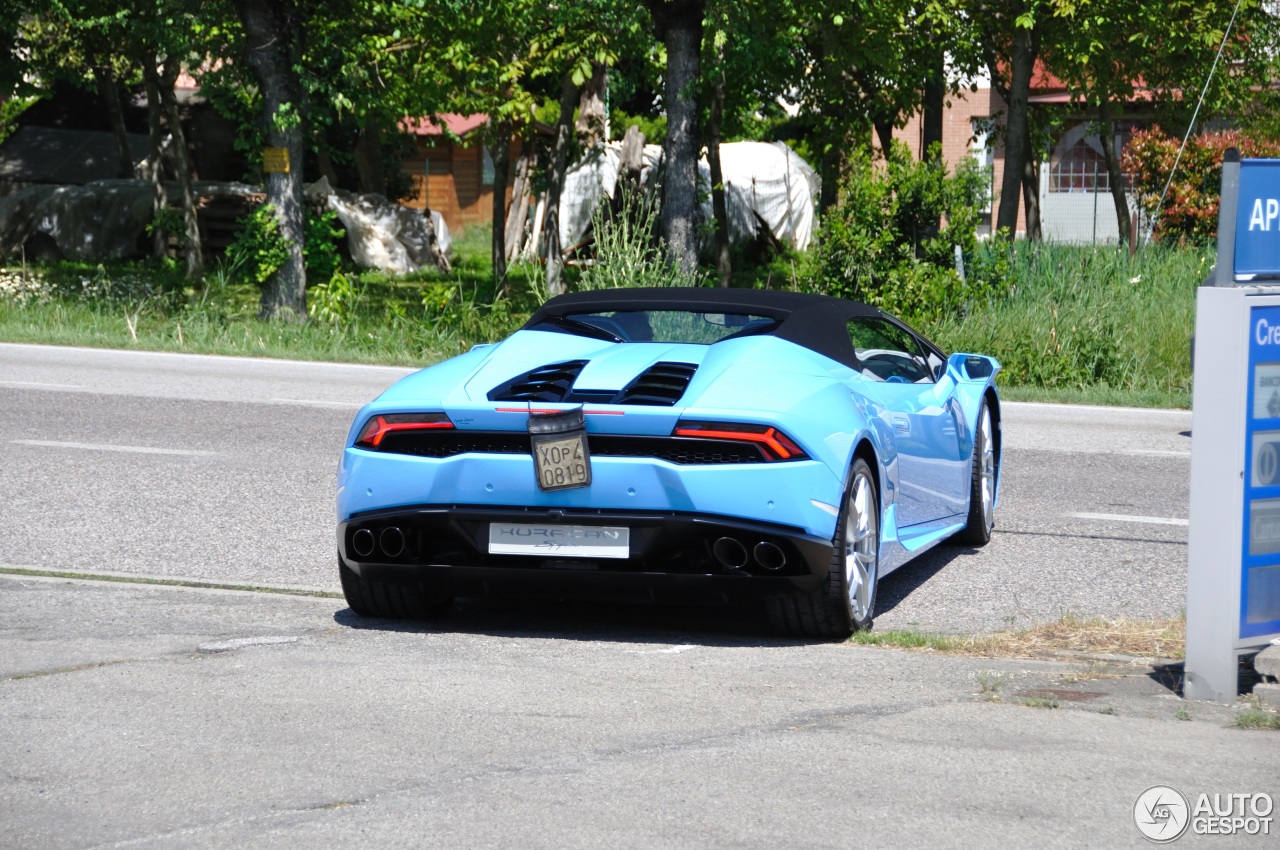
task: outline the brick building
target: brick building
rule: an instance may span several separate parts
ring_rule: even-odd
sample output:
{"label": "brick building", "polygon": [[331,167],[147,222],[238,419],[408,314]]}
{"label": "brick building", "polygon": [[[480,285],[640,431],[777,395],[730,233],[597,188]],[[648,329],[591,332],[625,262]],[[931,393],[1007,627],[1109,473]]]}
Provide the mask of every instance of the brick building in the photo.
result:
{"label": "brick building", "polygon": [[[1114,244],[1119,232],[1100,140],[1086,115],[1069,112],[1046,160],[1041,161],[1039,195],[1043,237],[1052,242]],[[1007,106],[986,77],[976,80],[977,91],[964,90],[948,99],[943,128],[943,160],[951,169],[965,157],[973,157],[990,169],[992,180],[989,202],[985,210],[982,232],[989,232],[992,217],[998,205],[1004,164],[1003,144],[988,145],[987,135],[979,129],[986,118],[1003,115]],[[1032,80],[1030,108],[1071,108],[1073,97],[1064,84],[1038,66]],[[1131,130],[1147,121],[1139,102],[1116,120],[1116,143],[1118,151],[1126,144]],[[904,142],[919,157],[923,130],[921,117],[917,112],[904,127],[895,130],[895,138]],[[1017,234],[1025,234],[1025,211],[1020,198]],[[1137,209],[1131,198],[1131,209]]]}

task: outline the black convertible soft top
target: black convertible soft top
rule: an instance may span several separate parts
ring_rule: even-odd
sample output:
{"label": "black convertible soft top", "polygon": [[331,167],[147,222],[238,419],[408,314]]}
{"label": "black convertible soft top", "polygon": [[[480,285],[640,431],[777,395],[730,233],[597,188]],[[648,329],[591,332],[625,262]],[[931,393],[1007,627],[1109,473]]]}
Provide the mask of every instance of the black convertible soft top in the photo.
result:
{"label": "black convertible soft top", "polygon": [[916,336],[921,336],[899,320],[873,306],[824,295],[786,291],[691,287],[632,288],[576,292],[552,298],[533,314],[523,328],[531,328],[549,317],[563,318],[570,315],[595,312],[671,310],[707,313],[740,313],[764,316],[780,322],[770,335],[790,341],[844,364],[857,368],[857,361],[847,327],[848,320],[855,317],[880,317],[902,326]]}

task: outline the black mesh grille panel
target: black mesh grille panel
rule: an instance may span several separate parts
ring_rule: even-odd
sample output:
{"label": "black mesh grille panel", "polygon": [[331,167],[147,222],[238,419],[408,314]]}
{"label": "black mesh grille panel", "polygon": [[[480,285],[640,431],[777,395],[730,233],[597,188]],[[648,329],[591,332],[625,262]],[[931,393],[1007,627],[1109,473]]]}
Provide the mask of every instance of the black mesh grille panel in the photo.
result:
{"label": "black mesh grille panel", "polygon": [[488,392],[488,400],[495,401],[563,402],[569,397],[573,383],[587,362],[579,360],[550,364],[531,370]]}
{"label": "black mesh grille panel", "polygon": [[663,406],[673,406],[680,400],[697,368],[696,364],[673,362],[659,362],[648,368],[622,390],[615,403]]}
{"label": "black mesh grille panel", "polygon": [[[711,464],[758,463],[766,460],[755,445],[728,440],[695,438],[610,435],[589,435],[589,445],[592,456],[655,458],[678,464],[696,465]],[[530,454],[530,437],[525,432],[472,432],[452,431],[411,431],[387,434],[377,451],[434,458],[445,458],[467,453],[506,454]]]}

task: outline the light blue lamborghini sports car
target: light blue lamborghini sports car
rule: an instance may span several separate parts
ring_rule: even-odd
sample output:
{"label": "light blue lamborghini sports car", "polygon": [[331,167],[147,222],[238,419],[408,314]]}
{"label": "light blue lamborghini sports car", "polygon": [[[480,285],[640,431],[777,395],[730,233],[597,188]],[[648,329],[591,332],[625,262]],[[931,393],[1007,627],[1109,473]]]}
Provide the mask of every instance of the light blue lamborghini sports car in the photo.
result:
{"label": "light blue lamborghini sports car", "polygon": [[762,600],[774,624],[791,635],[834,639],[871,626],[879,578],[952,536],[977,547],[989,541],[999,491],[1001,438],[996,360],[966,353],[948,356],[901,321],[871,306],[823,296],[788,292],[673,288],[580,292],[551,299],[513,336],[409,375],[358,412],[340,464],[337,501],[339,573],[348,604],[360,615],[410,619],[442,613],[453,597],[504,593],[595,594],[643,599]]}

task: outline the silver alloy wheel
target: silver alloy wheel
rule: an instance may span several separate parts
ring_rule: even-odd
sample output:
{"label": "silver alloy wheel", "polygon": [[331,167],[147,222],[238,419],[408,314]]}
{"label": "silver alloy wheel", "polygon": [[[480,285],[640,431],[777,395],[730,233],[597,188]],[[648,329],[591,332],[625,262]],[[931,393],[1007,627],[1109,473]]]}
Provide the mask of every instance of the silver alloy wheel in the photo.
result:
{"label": "silver alloy wheel", "polygon": [[984,527],[989,531],[993,526],[993,512],[995,477],[994,454],[989,410],[984,406],[980,426],[980,484]]}
{"label": "silver alloy wheel", "polygon": [[846,576],[852,616],[855,623],[863,623],[870,618],[878,558],[878,520],[872,482],[868,476],[859,472],[853,485],[846,514],[844,534]]}

